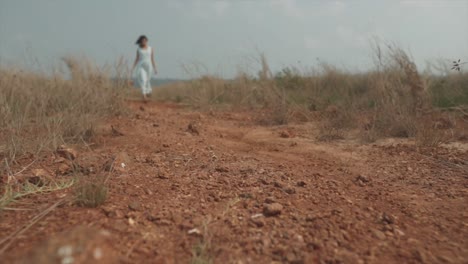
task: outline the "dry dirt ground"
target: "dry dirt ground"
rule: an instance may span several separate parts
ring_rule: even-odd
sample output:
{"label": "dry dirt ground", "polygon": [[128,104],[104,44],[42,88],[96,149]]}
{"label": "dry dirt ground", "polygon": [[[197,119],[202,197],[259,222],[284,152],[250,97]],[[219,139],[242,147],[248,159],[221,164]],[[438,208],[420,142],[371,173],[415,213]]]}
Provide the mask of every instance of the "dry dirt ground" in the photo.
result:
{"label": "dry dirt ground", "polygon": [[[109,161],[115,159],[115,170],[110,174],[108,200],[99,208],[83,208],[69,202],[61,204],[38,221],[25,232],[16,236],[1,258],[1,263],[191,263],[368,263],[468,263],[468,154],[467,150],[443,148],[429,150],[419,149],[410,144],[380,143],[365,145],[346,141],[319,143],[314,138],[313,124],[297,124],[270,127],[258,126],[250,113],[199,113],[169,104],[130,102],[131,116],[109,120],[101,130],[94,143],[80,149],[76,162],[90,175],[74,177],[94,177],[108,173],[102,170]],[[37,215],[71,192],[63,191],[23,198],[17,206],[18,210],[4,210],[0,216],[0,249],[6,244],[1,240],[32,221]],[[34,163],[24,174],[35,168],[42,168],[54,174],[58,166],[56,156],[52,154]]]}

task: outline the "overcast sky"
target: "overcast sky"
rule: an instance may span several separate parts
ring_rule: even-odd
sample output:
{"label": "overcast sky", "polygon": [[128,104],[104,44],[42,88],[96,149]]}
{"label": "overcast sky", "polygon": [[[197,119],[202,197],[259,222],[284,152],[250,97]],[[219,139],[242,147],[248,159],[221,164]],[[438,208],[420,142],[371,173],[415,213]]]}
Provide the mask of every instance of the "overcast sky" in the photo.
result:
{"label": "overcast sky", "polygon": [[206,66],[207,71],[229,77],[236,73],[238,68],[249,64],[249,57],[255,54],[257,49],[266,54],[274,70],[290,65],[315,65],[318,59],[351,69],[364,70],[372,64],[369,40],[374,36],[397,43],[410,52],[421,67],[426,60],[441,58],[449,59],[460,58],[468,59],[468,0],[344,0],[340,1],[324,0],[99,0],[0,0],[0,63],[6,64],[11,63],[27,65],[39,64],[46,68],[56,63],[61,56],[69,54],[84,54],[101,64],[115,61],[120,55],[132,61],[136,47],[134,43],[139,34],[146,34],[156,49],[156,57],[160,70],[160,77],[186,77],[181,65],[195,62]]}

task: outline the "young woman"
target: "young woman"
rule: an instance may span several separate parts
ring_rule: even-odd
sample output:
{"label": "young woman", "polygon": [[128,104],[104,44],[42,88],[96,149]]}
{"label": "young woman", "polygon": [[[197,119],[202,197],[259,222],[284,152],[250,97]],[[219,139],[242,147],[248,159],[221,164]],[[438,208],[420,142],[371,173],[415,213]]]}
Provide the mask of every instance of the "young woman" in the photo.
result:
{"label": "young woman", "polygon": [[138,38],[136,44],[139,46],[137,50],[136,57],[132,70],[132,74],[136,69],[136,75],[135,82],[137,86],[141,89],[143,96],[145,102],[152,92],[151,81],[153,74],[157,74],[157,69],[154,58],[154,52],[152,48],[148,44],[148,38],[143,35]]}

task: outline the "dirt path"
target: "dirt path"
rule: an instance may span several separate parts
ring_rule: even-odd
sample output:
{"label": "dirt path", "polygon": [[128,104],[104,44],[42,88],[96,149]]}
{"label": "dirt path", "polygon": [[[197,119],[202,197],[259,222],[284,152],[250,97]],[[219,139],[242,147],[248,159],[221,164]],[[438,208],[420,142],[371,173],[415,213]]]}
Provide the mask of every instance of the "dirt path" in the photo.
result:
{"label": "dirt path", "polygon": [[[133,112],[130,117],[110,120],[94,144],[81,151],[77,162],[96,171],[111,157],[118,156],[118,164],[126,166],[114,172],[110,181],[110,195],[105,205],[96,209],[82,208],[66,204],[54,210],[15,241],[3,257],[9,263],[23,258],[26,252],[51,236],[81,226],[76,236],[69,233],[42,249],[57,257],[56,244],[77,244],[68,240],[92,239],[85,245],[97,245],[111,256],[94,253],[94,257],[102,263],[210,263],[260,263],[468,263],[468,175],[466,168],[467,152],[443,149],[428,151],[405,145],[361,145],[350,142],[322,144],[312,138],[310,124],[292,125],[285,127],[264,127],[255,125],[247,113],[224,113],[202,114],[169,105],[155,104],[142,104],[134,102],[129,104]],[[60,198],[63,193],[51,193],[22,200],[31,211],[3,211],[0,216],[0,237],[10,234]],[[84,230],[107,230],[102,242]],[[54,157],[45,157],[40,163],[53,168]],[[112,135],[110,125],[122,132],[123,136]]]}

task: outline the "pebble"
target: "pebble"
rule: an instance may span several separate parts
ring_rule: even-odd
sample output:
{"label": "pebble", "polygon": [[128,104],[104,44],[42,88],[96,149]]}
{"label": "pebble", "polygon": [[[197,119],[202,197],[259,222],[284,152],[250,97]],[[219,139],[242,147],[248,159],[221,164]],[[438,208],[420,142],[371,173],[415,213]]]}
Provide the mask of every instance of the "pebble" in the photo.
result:
{"label": "pebble", "polygon": [[385,240],[386,239],[386,235],[381,231],[376,229],[373,229],[372,232],[375,237],[381,240]]}
{"label": "pebble", "polygon": [[281,204],[277,203],[274,203],[270,204],[266,204],[263,209],[263,212],[265,216],[275,216],[281,214],[282,210],[283,210],[283,206]]}
{"label": "pebble", "polygon": [[128,206],[131,210],[137,211],[141,209],[141,204],[139,202],[135,201],[131,202]]}

